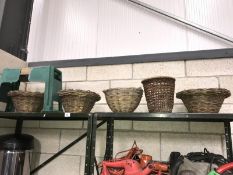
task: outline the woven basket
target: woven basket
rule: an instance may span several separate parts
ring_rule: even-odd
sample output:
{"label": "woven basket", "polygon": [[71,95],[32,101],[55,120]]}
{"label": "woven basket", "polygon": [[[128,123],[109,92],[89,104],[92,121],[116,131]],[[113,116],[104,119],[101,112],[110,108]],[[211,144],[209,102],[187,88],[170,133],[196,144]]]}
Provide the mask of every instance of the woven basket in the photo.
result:
{"label": "woven basket", "polygon": [[42,108],[43,108],[43,104],[44,94],[39,92],[34,92],[16,91],[10,91],[8,94],[12,99],[14,107],[17,112],[41,112]]}
{"label": "woven basket", "polygon": [[174,95],[175,83],[175,79],[171,77],[153,77],[155,78],[151,78],[143,80],[142,83],[144,88],[147,104],[149,112],[172,112],[173,107],[174,103]]}
{"label": "woven basket", "polygon": [[63,90],[59,92],[58,93],[61,98],[62,104],[65,111],[65,112],[88,113],[90,112],[96,102],[100,100],[102,98],[96,93],[91,91],[79,90],[75,90],[69,89],[71,90]]}
{"label": "woven basket", "polygon": [[138,106],[142,97],[143,92],[142,88],[111,88],[113,89],[108,89],[103,91],[105,95],[107,103],[110,109],[114,112],[125,112],[130,113],[128,112],[133,112]]}
{"label": "woven basket", "polygon": [[207,89],[195,89],[185,90],[177,93],[176,96],[178,98],[182,100],[188,111],[188,112],[193,113],[218,113],[223,103],[224,99],[230,96],[231,95],[230,91],[226,89],[216,88],[211,88]]}

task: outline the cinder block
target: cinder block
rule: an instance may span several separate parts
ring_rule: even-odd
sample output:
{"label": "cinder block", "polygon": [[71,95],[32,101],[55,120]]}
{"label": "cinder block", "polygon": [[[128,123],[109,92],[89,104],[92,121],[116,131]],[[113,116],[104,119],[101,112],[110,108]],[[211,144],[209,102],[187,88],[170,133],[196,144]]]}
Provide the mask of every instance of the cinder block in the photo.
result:
{"label": "cinder block", "polygon": [[186,154],[190,152],[198,152],[203,151],[205,147],[206,148],[211,152],[218,154],[223,154],[222,145],[221,135],[213,135],[193,134],[168,134],[162,133],[161,138],[161,156],[164,161],[168,160],[169,156],[172,151],[176,151],[180,152],[185,155]]}
{"label": "cinder block", "polygon": [[233,68],[232,70],[233,65],[233,61],[230,57],[229,59],[220,59],[202,60],[198,60],[186,61],[186,66],[187,76],[207,76],[224,75],[233,75]]}
{"label": "cinder block", "polygon": [[[75,175],[79,174],[80,170],[81,161],[80,160],[80,156],[73,156],[65,155],[61,155],[43,168],[38,172],[38,175]],[[51,154],[40,154],[40,158],[39,159],[40,163],[42,163],[50,157],[53,155]]]}
{"label": "cinder block", "polygon": [[173,132],[171,131],[178,132],[187,132],[189,131],[188,126],[188,122],[177,122],[159,121],[133,121],[133,128],[134,130],[149,131],[160,131]]}
{"label": "cinder block", "polygon": [[[233,128],[233,122],[229,123],[231,124],[231,128]],[[231,129],[231,133],[233,134],[233,129]]]}
{"label": "cinder block", "polygon": [[218,88],[218,79],[215,77],[202,77],[198,78],[178,78],[176,79],[175,90],[175,95],[174,99],[175,103],[182,103],[182,101],[181,100],[176,98],[176,93],[181,91],[189,89],[206,88]]}
{"label": "cinder block", "polygon": [[39,121],[24,121],[23,123],[23,127],[28,128],[39,128]]}
{"label": "cinder block", "polygon": [[146,104],[141,104],[136,108],[135,112],[148,112],[148,108]]}
{"label": "cinder block", "polygon": [[123,65],[117,65],[99,66],[95,66],[87,67],[87,80],[106,80],[123,79],[131,79],[132,77],[132,65],[130,64],[127,64]]}
{"label": "cinder block", "polygon": [[214,133],[223,134],[224,132],[224,123],[222,122],[218,123],[212,122],[190,122],[190,131],[194,133]]}
{"label": "cinder block", "polygon": [[185,76],[185,72],[184,61],[172,61],[168,62],[162,62],[146,63],[134,64],[133,67],[133,78],[136,79],[141,79],[153,77],[158,76],[166,76],[179,77],[183,77]]}
{"label": "cinder block", "polygon": [[0,111],[5,112],[5,111],[7,104],[8,103],[0,102]]}
{"label": "cinder block", "polygon": [[[113,80],[109,83],[111,83],[110,86],[112,88],[122,88],[137,87],[135,88],[141,87],[143,89],[143,84],[142,86],[141,80]],[[141,101],[140,100],[140,104],[144,104],[146,103],[145,94],[143,90],[143,94]]]}
{"label": "cinder block", "polygon": [[[83,155],[81,158],[81,162],[80,175],[84,175],[85,165],[85,158]],[[96,157],[96,158],[98,165],[101,161],[102,163],[103,158],[104,157]],[[96,168],[95,166],[94,171],[94,175],[97,175]],[[101,172],[101,168],[99,168],[99,172]]]}
{"label": "cinder block", "polygon": [[[26,90],[32,92],[40,92],[44,93],[45,89],[45,83],[33,82],[27,82],[26,85]],[[65,83],[62,83],[62,89],[65,89]]]}
{"label": "cinder block", "polygon": [[34,92],[44,92],[45,90],[45,83],[32,82],[28,82],[27,85],[27,89],[26,87],[27,91]]}
{"label": "cinder block", "polygon": [[57,152],[59,148],[60,132],[59,130],[51,129],[30,129],[24,128],[23,131],[23,133],[32,135],[35,137],[36,141],[35,148],[35,152],[48,153],[55,153]]}
{"label": "cinder block", "polygon": [[83,126],[83,121],[40,121],[40,128],[56,128],[63,129],[68,128],[77,129],[81,129]]}
{"label": "cinder block", "polygon": [[187,110],[185,106],[183,105],[185,104],[174,104],[173,111],[175,113],[182,113],[187,112]]}
{"label": "cinder block", "polygon": [[223,104],[221,108],[219,113],[233,113],[233,104]]}
{"label": "cinder block", "polygon": [[[226,141],[225,136],[222,136],[222,143],[223,151],[223,155],[226,159],[227,157],[226,145]],[[232,137],[232,136],[231,135],[231,137]]]}
{"label": "cinder block", "polygon": [[26,83],[24,82],[20,82],[20,85],[19,90],[26,91]]}
{"label": "cinder block", "polygon": [[109,81],[94,81],[92,82],[67,82],[66,85],[66,89],[75,89],[90,90],[97,93],[101,96],[101,100],[98,102],[96,103],[106,103],[105,96],[103,92],[102,91],[109,88]]}
{"label": "cinder block", "polygon": [[86,69],[88,68],[84,67],[72,67],[68,68],[59,68],[59,69],[62,73],[62,81],[81,81],[86,80],[86,72],[87,70]]}
{"label": "cinder block", "polygon": [[233,81],[233,76],[227,76],[225,77],[219,77],[220,85],[221,88],[225,88],[231,91],[232,95],[229,97],[225,99],[224,103],[233,103],[233,85],[232,87]]}
{"label": "cinder block", "polygon": [[[131,130],[132,128],[132,121],[115,120],[114,123],[114,129],[117,130]],[[104,124],[103,125],[99,127],[99,129],[103,129],[105,130],[107,129],[107,125],[106,123]],[[87,121],[84,121],[84,128],[87,128]],[[100,123],[99,121],[98,123]]]}
{"label": "cinder block", "polygon": [[[85,130],[62,130],[61,141],[61,145],[60,149],[64,148],[67,145],[76,139],[84,133],[87,131]],[[106,135],[104,131],[99,131],[97,132],[96,143],[96,156],[98,156],[103,157],[105,148],[105,141]],[[78,155],[85,156],[86,150],[86,138],[85,138],[82,140],[74,146],[65,152],[65,154],[74,155]]]}
{"label": "cinder block", "polygon": [[111,83],[110,87],[113,88],[124,88],[133,87],[137,87],[135,88],[142,87],[143,89],[143,86],[141,82],[141,80],[113,80],[109,82]]}
{"label": "cinder block", "polygon": [[15,127],[16,126],[16,122],[17,121],[13,120],[8,119],[10,120],[6,119],[0,119],[0,127],[5,128],[11,127]]}
{"label": "cinder block", "polygon": [[111,111],[107,104],[95,104],[92,110],[90,111],[94,113],[95,112],[111,112]]}
{"label": "cinder block", "polygon": [[133,126],[132,121],[127,121],[121,120],[117,121],[119,120],[115,120],[114,124],[114,128],[116,129],[123,130],[132,130]]}
{"label": "cinder block", "polygon": [[0,135],[9,134],[13,134],[15,129],[13,128],[0,128]]}
{"label": "cinder block", "polygon": [[115,132],[114,139],[114,155],[119,152],[122,151],[127,150],[131,148],[134,141],[135,140],[136,141],[139,148],[142,149],[144,154],[148,154],[152,155],[153,159],[156,160],[160,160],[160,135],[159,133],[143,132]]}

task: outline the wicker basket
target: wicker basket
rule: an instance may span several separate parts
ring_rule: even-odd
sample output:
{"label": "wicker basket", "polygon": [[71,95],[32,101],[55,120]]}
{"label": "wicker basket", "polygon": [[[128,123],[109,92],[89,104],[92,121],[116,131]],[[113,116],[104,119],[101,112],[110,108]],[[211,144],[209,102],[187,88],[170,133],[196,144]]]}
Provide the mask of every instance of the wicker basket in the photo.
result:
{"label": "wicker basket", "polygon": [[8,94],[12,99],[14,107],[17,112],[39,112],[42,110],[43,106],[43,104],[44,94],[39,92],[34,92],[16,91],[10,91]]}
{"label": "wicker basket", "polygon": [[173,107],[174,103],[174,95],[175,83],[175,79],[171,77],[153,77],[155,78],[151,78],[143,80],[142,83],[144,87],[145,94],[148,108],[149,112],[172,112]]}
{"label": "wicker basket", "polygon": [[75,112],[79,113],[80,112],[85,113],[89,113],[93,107],[95,103],[96,102],[100,100],[102,98],[96,93],[91,91],[79,90],[75,90],[69,89],[71,90],[63,90],[59,92],[58,93],[61,98],[62,104],[65,111],[66,112]]}
{"label": "wicker basket", "polygon": [[218,113],[220,109],[225,98],[229,97],[231,95],[230,91],[226,89],[216,88],[211,88],[207,89],[195,89],[185,90],[177,93],[176,96],[178,98],[182,100],[188,111],[188,112],[193,113]]}
{"label": "wicker basket", "polygon": [[126,113],[132,112],[137,108],[139,104],[142,97],[143,92],[142,88],[111,88],[113,89],[108,89],[103,91],[105,94],[106,100],[108,105],[113,112],[128,112]]}

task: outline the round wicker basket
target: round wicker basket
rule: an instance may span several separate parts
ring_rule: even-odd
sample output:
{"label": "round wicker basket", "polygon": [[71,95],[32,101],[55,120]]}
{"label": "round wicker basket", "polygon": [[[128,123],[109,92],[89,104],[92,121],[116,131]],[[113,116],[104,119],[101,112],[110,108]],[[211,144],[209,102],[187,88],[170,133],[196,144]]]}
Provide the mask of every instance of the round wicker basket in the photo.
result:
{"label": "round wicker basket", "polygon": [[105,95],[107,103],[110,109],[114,112],[127,112],[125,113],[133,112],[138,106],[142,97],[143,92],[142,88],[111,88],[113,89],[108,89],[103,91]]}
{"label": "round wicker basket", "polygon": [[66,112],[70,112],[85,113],[89,113],[93,107],[95,103],[101,99],[100,95],[99,95],[96,93],[91,91],[79,90],[75,90],[69,89],[71,90],[63,90],[59,92],[58,93],[61,98],[62,104],[65,111]]}
{"label": "round wicker basket", "polygon": [[17,91],[10,91],[8,94],[12,99],[14,107],[15,107],[16,112],[41,112],[42,108],[43,108],[43,104],[44,94],[39,92],[35,92]]}
{"label": "round wicker basket", "polygon": [[171,77],[153,77],[155,78],[151,78],[143,80],[142,83],[144,88],[147,104],[149,112],[172,112],[173,107],[174,103],[174,97],[175,83],[175,79]]}
{"label": "round wicker basket", "polygon": [[223,103],[224,99],[230,96],[231,94],[229,90],[220,88],[210,88],[208,89],[191,89],[182,91],[177,93],[176,96],[178,98],[182,100],[188,111],[188,112],[193,113],[218,113]]}

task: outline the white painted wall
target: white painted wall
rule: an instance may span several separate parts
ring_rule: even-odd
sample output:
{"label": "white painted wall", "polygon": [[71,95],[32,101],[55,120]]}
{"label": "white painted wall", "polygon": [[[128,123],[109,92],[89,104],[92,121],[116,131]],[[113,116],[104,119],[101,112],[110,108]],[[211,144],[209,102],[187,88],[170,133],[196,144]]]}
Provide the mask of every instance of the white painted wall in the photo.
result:
{"label": "white painted wall", "polygon": [[[130,3],[126,0],[35,0],[32,21],[29,44],[29,55],[28,62],[38,61],[57,60],[86,58],[99,57],[154,53],[194,50],[213,49],[231,47],[230,45],[221,41],[183,26],[161,16],[147,11]],[[144,2],[173,14],[229,36],[233,37],[232,29],[233,25],[233,0],[171,0],[141,0]]]}

